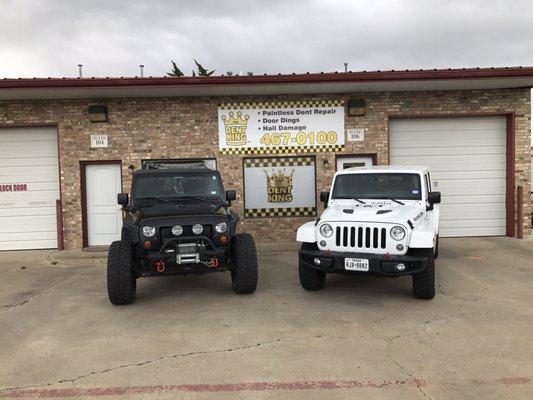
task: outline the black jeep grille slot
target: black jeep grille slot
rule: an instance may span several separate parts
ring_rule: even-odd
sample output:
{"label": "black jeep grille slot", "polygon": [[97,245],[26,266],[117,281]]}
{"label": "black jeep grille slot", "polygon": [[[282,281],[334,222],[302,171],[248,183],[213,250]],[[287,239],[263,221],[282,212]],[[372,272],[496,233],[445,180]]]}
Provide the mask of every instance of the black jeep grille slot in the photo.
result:
{"label": "black jeep grille slot", "polygon": [[346,247],[348,246],[348,227],[344,227],[343,230],[343,246]]}
{"label": "black jeep grille slot", "polygon": [[370,227],[341,227],[337,226],[335,230],[335,242],[337,247],[345,247],[373,249],[379,249],[377,248],[385,249],[387,245],[387,232],[386,228]]}

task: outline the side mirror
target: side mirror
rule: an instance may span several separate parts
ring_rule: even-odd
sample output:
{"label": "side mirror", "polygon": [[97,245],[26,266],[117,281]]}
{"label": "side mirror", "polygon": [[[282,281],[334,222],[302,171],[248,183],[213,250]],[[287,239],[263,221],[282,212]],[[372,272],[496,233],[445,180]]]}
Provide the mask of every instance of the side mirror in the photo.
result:
{"label": "side mirror", "polygon": [[129,197],[128,193],[119,193],[117,196],[117,202],[119,205],[126,206],[129,204]]}
{"label": "side mirror", "polygon": [[236,191],[234,190],[226,190],[226,199],[228,202],[235,201],[237,197],[236,195]]}
{"label": "side mirror", "polygon": [[441,203],[441,193],[439,192],[429,192],[428,195],[428,203],[434,205],[432,204],[437,204]]}
{"label": "side mirror", "polygon": [[327,191],[323,191],[325,192],[320,192],[320,201],[324,204],[324,208],[328,207],[327,206],[328,200],[329,202],[329,197],[330,193]]}

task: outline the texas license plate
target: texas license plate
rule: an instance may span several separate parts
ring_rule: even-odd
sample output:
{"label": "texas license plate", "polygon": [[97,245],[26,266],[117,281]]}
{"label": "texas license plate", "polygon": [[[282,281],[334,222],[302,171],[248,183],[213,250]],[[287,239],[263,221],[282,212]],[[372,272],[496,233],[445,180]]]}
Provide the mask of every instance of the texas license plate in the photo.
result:
{"label": "texas license plate", "polygon": [[345,269],[348,270],[353,271],[368,272],[369,270],[369,260],[367,259],[351,258],[345,258]]}

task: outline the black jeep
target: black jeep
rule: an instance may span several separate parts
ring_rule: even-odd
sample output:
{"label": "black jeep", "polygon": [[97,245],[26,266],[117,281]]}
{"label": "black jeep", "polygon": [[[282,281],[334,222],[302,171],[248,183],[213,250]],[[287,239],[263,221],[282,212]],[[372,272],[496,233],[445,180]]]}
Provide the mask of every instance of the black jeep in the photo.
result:
{"label": "black jeep", "polygon": [[140,170],[133,173],[131,195],[123,193],[118,195],[118,202],[126,213],[120,240],[112,243],[109,250],[107,272],[108,295],[111,303],[117,305],[130,304],[135,300],[137,278],[147,276],[200,274],[230,270],[234,292],[241,294],[253,293],[257,287],[258,269],[255,245],[251,234],[236,234],[238,215],[228,208],[236,197],[235,190],[224,190],[219,172],[203,167]]}

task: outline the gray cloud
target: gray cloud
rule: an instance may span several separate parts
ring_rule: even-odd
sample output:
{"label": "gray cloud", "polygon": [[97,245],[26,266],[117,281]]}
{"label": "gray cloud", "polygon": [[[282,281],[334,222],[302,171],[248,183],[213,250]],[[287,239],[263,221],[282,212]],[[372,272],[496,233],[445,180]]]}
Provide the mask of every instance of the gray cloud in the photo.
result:
{"label": "gray cloud", "polygon": [[533,65],[533,8],[530,0],[516,1],[419,0],[373,1],[368,0],[302,1],[217,1],[213,0],[179,1],[88,1],[0,0],[0,77],[76,76],[78,63],[84,63],[85,76],[130,76],[138,74],[138,65],[144,63],[146,75],[160,76],[169,70],[170,59],[174,59],[188,74],[193,67],[192,57],[220,73],[228,71],[252,71],[259,73],[330,71],[343,69],[343,62],[347,61],[351,70],[449,67]]}

